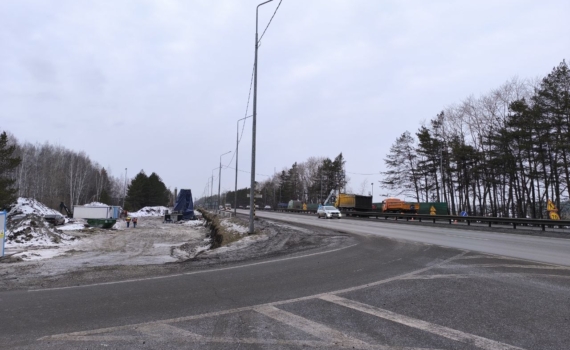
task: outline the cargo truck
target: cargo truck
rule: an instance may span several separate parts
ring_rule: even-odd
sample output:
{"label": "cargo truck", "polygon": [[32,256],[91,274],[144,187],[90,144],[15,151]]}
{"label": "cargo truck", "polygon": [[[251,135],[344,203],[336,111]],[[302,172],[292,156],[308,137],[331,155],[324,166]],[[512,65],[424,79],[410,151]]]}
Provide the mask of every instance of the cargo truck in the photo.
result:
{"label": "cargo truck", "polygon": [[383,202],[382,209],[383,212],[408,213],[417,213],[420,208],[420,204],[412,202],[406,202],[396,198],[388,198]]}
{"label": "cargo truck", "polygon": [[[413,213],[429,215],[448,215],[448,207],[446,202],[406,202],[402,200],[395,198],[389,198],[380,203],[374,203],[377,208],[382,210],[382,212],[405,213]],[[414,206],[412,210],[412,205]]]}
{"label": "cargo truck", "polygon": [[335,205],[339,210],[344,211],[342,210],[350,211],[354,210],[355,211],[367,211],[372,210],[372,196],[367,196],[352,194],[348,194],[340,193],[336,199]]}
{"label": "cargo truck", "polygon": [[109,206],[73,206],[73,219],[108,219],[113,218],[113,214],[114,212],[113,207]]}

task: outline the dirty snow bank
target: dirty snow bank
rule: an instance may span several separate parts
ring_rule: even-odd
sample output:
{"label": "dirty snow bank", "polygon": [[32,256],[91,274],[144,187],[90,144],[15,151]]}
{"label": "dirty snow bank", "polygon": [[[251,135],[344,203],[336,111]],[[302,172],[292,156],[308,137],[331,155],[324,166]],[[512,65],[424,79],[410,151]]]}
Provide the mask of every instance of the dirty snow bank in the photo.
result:
{"label": "dirty snow bank", "polygon": [[249,227],[245,226],[243,222],[235,220],[229,219],[220,219],[220,224],[228,231],[234,234],[238,234],[241,235],[245,234],[249,232]]}
{"label": "dirty snow bank", "polygon": [[92,203],[84,204],[84,206],[95,207],[108,207],[110,206],[104,203],[96,202],[90,202]]}
{"label": "dirty snow bank", "polygon": [[143,208],[136,212],[129,212],[129,215],[133,217],[157,216],[161,216],[165,214],[165,211],[169,210],[169,208],[162,206],[158,206],[148,207],[148,206]]}
{"label": "dirty snow bank", "polygon": [[71,244],[75,238],[58,230],[43,219],[43,215],[52,215],[57,214],[61,215],[58,211],[51,209],[34,199],[20,197],[7,215],[6,248],[15,247],[37,246],[54,247],[61,245]]}

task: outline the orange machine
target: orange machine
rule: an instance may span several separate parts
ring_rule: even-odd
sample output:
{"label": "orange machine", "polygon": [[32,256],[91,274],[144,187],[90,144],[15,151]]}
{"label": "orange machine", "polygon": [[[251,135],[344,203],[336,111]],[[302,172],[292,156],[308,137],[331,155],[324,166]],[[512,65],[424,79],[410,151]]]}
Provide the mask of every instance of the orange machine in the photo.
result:
{"label": "orange machine", "polygon": [[406,202],[396,198],[388,198],[383,202],[382,209],[383,212],[402,212],[407,213],[418,212],[420,208],[420,203]]}

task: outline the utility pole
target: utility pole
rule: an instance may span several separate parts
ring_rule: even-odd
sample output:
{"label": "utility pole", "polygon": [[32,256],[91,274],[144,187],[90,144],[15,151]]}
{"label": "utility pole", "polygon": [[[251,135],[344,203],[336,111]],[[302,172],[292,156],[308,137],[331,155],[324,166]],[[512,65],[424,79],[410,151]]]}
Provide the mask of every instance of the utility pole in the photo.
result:
{"label": "utility pole", "polygon": [[124,211],[125,205],[125,201],[127,186],[127,168],[125,168],[125,177],[124,192],[123,203],[122,207]]}
{"label": "utility pole", "polygon": [[221,189],[221,167],[222,169],[221,160],[222,156],[227,154],[232,152],[230,151],[229,151],[225,153],[221,155],[220,154],[219,171],[219,178],[218,195],[218,208],[219,208],[221,201],[220,191]]}
{"label": "utility pole", "polygon": [[257,82],[258,60],[258,49],[259,45],[258,34],[258,15],[259,7],[274,0],[268,0],[258,5],[256,9],[256,21],[255,44],[254,73],[253,103],[252,142],[252,162],[251,167],[250,200],[249,230],[249,234],[254,234],[254,214],[255,208],[254,204],[255,188],[255,165],[256,143],[256,132],[257,110]]}
{"label": "utility pole", "polygon": [[237,216],[237,194],[238,164],[238,160],[239,140],[239,122],[243,119],[245,124],[245,119],[246,119],[253,116],[251,115],[240,119],[237,121],[236,140],[236,151],[235,182],[235,190],[234,203],[234,216]]}

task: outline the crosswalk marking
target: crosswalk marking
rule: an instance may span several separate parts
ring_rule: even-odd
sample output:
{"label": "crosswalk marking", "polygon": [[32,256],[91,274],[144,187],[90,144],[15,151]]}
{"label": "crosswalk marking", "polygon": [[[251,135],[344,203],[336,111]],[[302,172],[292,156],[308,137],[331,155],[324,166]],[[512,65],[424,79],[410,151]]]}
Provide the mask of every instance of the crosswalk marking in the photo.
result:
{"label": "crosswalk marking", "polygon": [[261,306],[253,309],[257,312],[278,321],[303,331],[316,337],[322,339],[328,339],[337,346],[346,347],[353,347],[359,349],[372,349],[372,346],[360,340],[351,337],[341,332],[321,324],[279,309],[273,306]]}
{"label": "crosswalk marking", "polygon": [[319,297],[320,299],[349,308],[411,327],[425,331],[453,340],[474,345],[482,349],[491,350],[521,350],[521,348],[502,343],[478,336],[466,333],[446,327],[424,321],[406,316],[348,299],[335,295],[330,294]]}
{"label": "crosswalk marking", "polygon": [[[461,278],[481,277],[481,274],[425,275],[420,274],[439,267],[444,267],[452,261],[461,259],[467,252],[462,253],[427,267],[397,276],[362,285],[336,291],[258,305],[158,321],[63,334],[43,337],[37,340],[86,341],[122,341],[131,342],[139,340],[143,337],[155,339],[176,339],[177,341],[196,344],[214,343],[283,345],[302,346],[317,348],[330,348],[381,349],[385,350],[398,349],[405,349],[410,350],[419,348],[397,347],[379,344],[372,345],[325,325],[294,314],[276,307],[297,302],[319,299],[437,335],[453,340],[469,344],[487,350],[520,350],[521,348],[489,339],[406,316],[338,296],[340,294],[377,286],[394,281],[412,279]],[[318,338],[318,340],[274,339],[258,338],[216,337],[203,336],[173,325],[181,322],[240,313],[247,311],[253,311]],[[536,266],[547,269],[556,266],[522,265],[489,265],[480,265],[486,267],[518,266],[523,267]],[[116,335],[123,331],[134,331],[141,336],[125,335]],[[521,276],[517,273],[498,273],[502,275]]]}

